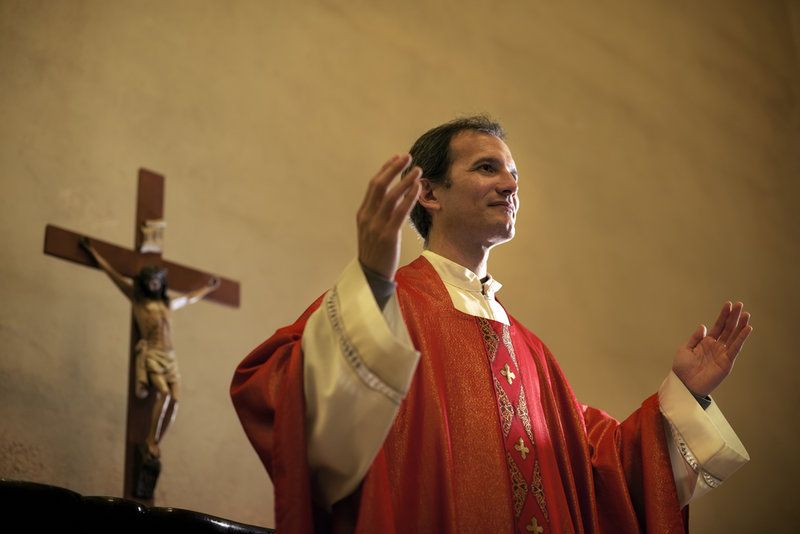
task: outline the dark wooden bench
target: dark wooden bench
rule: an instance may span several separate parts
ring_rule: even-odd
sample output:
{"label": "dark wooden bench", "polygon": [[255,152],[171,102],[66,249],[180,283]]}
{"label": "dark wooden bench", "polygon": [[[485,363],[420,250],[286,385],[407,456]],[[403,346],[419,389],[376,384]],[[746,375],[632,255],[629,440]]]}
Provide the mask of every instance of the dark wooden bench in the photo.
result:
{"label": "dark wooden bench", "polygon": [[135,501],[116,497],[94,496],[83,496],[66,488],[27,481],[0,479],[0,505],[3,511],[4,532],[134,533],[185,533],[269,534],[275,531],[271,529],[237,522],[194,511],[166,507],[146,506]]}

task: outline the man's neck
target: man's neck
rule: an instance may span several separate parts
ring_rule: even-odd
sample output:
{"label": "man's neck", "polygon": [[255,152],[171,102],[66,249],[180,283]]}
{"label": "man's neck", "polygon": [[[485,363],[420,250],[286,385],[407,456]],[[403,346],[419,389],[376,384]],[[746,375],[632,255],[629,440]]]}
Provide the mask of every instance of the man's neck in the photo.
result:
{"label": "man's neck", "polygon": [[490,248],[481,246],[466,247],[438,237],[438,236],[431,234],[425,248],[450,260],[459,264],[475,273],[481,279],[487,275],[487,266]]}

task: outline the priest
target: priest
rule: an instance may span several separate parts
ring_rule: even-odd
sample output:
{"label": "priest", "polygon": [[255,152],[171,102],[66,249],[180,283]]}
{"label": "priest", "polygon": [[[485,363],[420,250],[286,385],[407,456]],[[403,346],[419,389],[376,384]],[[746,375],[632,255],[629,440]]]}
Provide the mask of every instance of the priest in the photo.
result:
{"label": "priest", "polygon": [[[687,529],[686,504],[721,483],[750,458],[710,395],[731,371],[735,359],[752,328],[742,304],[726,302],[711,329],[701,324],[678,350],[663,385],[623,422],[578,401],[548,347],[495,299],[502,285],[487,272],[490,250],[514,237],[519,201],[519,176],[502,127],[485,116],[460,118],[427,131],[406,155],[393,156],[372,179],[357,215],[359,255],[345,269],[333,287],[310,306],[294,324],[281,329],[246,357],[236,370],[230,391],[245,431],[273,480],[278,532],[498,532],[537,533],[608,532],[681,532]],[[424,241],[423,255],[398,271],[401,228],[408,215]]]}

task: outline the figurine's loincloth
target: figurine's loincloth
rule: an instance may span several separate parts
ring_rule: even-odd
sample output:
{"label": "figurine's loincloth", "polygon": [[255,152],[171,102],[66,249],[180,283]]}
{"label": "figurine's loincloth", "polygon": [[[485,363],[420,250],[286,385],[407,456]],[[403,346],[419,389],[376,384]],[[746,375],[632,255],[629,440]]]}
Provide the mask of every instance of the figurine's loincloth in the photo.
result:
{"label": "figurine's loincloth", "polygon": [[143,383],[149,383],[161,390],[160,384],[176,385],[180,383],[180,376],[178,369],[176,356],[174,350],[166,351],[149,347],[146,340],[141,339],[137,344],[135,348],[136,356],[136,377],[138,382]]}

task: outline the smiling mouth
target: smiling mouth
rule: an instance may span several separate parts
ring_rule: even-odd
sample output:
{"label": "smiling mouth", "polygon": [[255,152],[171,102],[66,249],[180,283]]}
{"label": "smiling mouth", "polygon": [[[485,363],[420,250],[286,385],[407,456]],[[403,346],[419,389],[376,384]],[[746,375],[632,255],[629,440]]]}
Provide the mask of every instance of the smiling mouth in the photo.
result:
{"label": "smiling mouth", "polygon": [[503,202],[502,203],[498,203],[490,204],[490,207],[497,207],[502,208],[512,214],[515,214],[515,210],[512,204]]}

